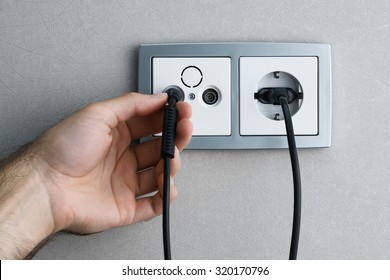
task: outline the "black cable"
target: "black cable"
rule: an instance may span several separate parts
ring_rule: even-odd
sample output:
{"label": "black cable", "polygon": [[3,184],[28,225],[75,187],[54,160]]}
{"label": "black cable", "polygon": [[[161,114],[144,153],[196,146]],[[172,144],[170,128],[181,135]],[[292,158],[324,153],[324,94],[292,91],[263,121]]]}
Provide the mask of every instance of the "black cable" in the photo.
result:
{"label": "black cable", "polygon": [[282,96],[279,99],[283,112],[285,121],[288,143],[291,161],[293,177],[294,185],[294,200],[293,221],[291,242],[290,249],[289,260],[297,260],[297,255],[299,239],[301,216],[301,183],[299,163],[294,133],[292,121],[287,99],[286,97]]}
{"label": "black cable", "polygon": [[164,111],[164,115],[161,148],[161,157],[163,160],[164,165],[163,182],[163,224],[162,222],[163,230],[163,235],[164,257],[165,260],[171,260],[170,235],[169,209],[170,205],[170,160],[174,158],[175,150],[176,130],[176,126],[178,114],[176,107],[176,103],[184,100],[184,93],[178,86],[171,86],[166,89],[166,93],[168,94],[168,101]]}
{"label": "black cable", "polygon": [[164,172],[163,177],[164,175],[163,184],[163,237],[164,255],[164,259],[167,260],[171,260],[170,236],[170,227],[169,216],[170,218],[169,212],[170,206],[169,208],[170,198],[170,158],[165,156],[164,161]]}
{"label": "black cable", "polygon": [[176,102],[175,98],[168,97],[168,103],[165,108],[163,125],[162,144],[161,156],[163,160],[164,165],[163,182],[163,211],[162,216],[164,256],[164,260],[171,260],[170,235],[169,209],[170,205],[170,161],[174,156],[175,141],[176,133],[176,129],[177,111],[175,107]]}

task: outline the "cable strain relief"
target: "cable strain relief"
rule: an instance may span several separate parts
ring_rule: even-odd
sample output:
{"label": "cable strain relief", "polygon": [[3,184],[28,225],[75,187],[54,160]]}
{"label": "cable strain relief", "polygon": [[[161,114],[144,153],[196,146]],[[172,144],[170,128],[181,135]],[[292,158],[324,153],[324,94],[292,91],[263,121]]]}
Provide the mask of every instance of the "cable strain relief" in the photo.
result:
{"label": "cable strain relief", "polygon": [[162,136],[161,153],[161,157],[164,158],[174,158],[175,148],[176,129],[177,115],[177,110],[175,107],[176,102],[171,102],[171,99],[167,106],[166,107],[164,112],[163,129]]}

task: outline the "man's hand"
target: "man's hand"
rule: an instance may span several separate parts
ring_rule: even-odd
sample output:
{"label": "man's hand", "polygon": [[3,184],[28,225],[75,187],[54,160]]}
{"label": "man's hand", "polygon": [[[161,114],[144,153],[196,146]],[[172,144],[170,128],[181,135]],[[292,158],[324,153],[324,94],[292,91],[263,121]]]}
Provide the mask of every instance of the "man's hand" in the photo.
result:
{"label": "man's hand", "polygon": [[[161,132],[164,106],[167,100],[166,94],[148,95],[130,93],[117,98],[93,104],[76,113],[43,134],[29,149],[28,154],[32,155],[20,191],[35,189],[35,200],[40,197],[43,201],[32,203],[36,206],[48,208],[33,212],[45,214],[46,224],[36,223],[31,227],[47,227],[42,235],[65,229],[80,233],[91,233],[114,227],[122,226],[148,219],[160,214],[162,210],[162,192],[163,166],[160,157],[160,138],[145,143],[129,146],[133,140]],[[173,178],[181,166],[179,153],[188,143],[191,137],[192,127],[190,120],[191,112],[190,107],[187,103],[179,102],[177,108],[179,113],[177,126],[176,153],[171,165],[171,175]],[[29,173],[34,174],[34,189],[28,184]],[[172,181],[171,186],[171,200],[176,197],[176,188]],[[2,231],[1,224],[6,217],[2,216],[0,208],[0,240]],[[3,197],[0,191],[0,200],[2,204],[7,202]],[[156,191],[155,195],[138,198]],[[34,217],[32,221],[37,222],[40,218]]]}

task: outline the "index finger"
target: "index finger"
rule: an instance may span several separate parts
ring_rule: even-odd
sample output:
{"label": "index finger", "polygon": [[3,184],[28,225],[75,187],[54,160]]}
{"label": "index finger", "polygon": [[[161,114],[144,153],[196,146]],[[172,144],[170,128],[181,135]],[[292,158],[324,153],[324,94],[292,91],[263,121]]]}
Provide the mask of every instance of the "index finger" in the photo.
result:
{"label": "index finger", "polygon": [[128,93],[119,97],[100,102],[99,101],[100,105],[108,109],[113,113],[114,119],[110,119],[110,127],[113,128],[119,123],[124,122],[134,117],[138,117],[145,116],[149,115],[155,112],[164,107],[167,101],[167,94],[164,93],[160,94],[152,94]]}
{"label": "index finger", "polygon": [[[164,111],[162,107],[161,109],[147,116],[131,118],[127,123],[132,139],[137,139],[159,133],[162,131]],[[191,107],[188,103],[184,102],[179,102],[175,105],[178,111],[178,120],[177,118],[178,125],[181,120],[186,119],[191,119]]]}

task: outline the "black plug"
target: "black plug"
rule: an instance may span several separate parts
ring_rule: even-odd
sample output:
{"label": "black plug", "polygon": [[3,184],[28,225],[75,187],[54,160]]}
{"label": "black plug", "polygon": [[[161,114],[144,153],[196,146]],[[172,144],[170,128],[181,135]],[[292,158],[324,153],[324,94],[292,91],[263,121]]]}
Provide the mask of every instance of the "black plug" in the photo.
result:
{"label": "black plug", "polygon": [[168,102],[169,104],[169,99],[173,98],[175,99],[175,103],[180,101],[184,101],[184,93],[182,89],[180,87],[176,86],[172,85],[174,86],[170,86],[164,90],[168,95]]}
{"label": "black plug", "polygon": [[302,99],[303,97],[303,93],[294,91],[293,89],[285,87],[274,87],[272,88],[263,88],[254,94],[254,99],[256,99],[262,103],[265,104],[281,105],[280,98],[281,97],[285,97],[289,105],[297,99]]}
{"label": "black plug", "polygon": [[293,125],[288,104],[294,102],[295,100],[303,98],[303,93],[295,92],[293,89],[285,87],[277,87],[273,88],[263,88],[254,94],[254,98],[264,104],[281,105],[285,121],[288,144],[292,166],[294,183],[294,201],[293,224],[289,259],[294,261],[297,257],[301,217],[301,184],[299,164],[295,140]]}
{"label": "black plug", "polygon": [[164,260],[171,260],[170,236],[169,221],[169,211],[170,189],[170,161],[174,156],[175,149],[176,127],[178,113],[176,107],[176,103],[180,101],[184,101],[184,92],[179,86],[171,86],[164,90],[168,95],[168,101],[164,111],[163,129],[162,133],[161,154],[164,164],[163,187],[163,233],[164,255]]}
{"label": "black plug", "polygon": [[169,86],[165,91],[168,95],[168,102],[165,109],[164,113],[163,128],[162,135],[161,156],[163,159],[168,157],[169,158],[173,158],[174,156],[175,143],[176,133],[177,111],[176,107],[176,103],[184,100],[184,92],[180,87],[176,86]]}

